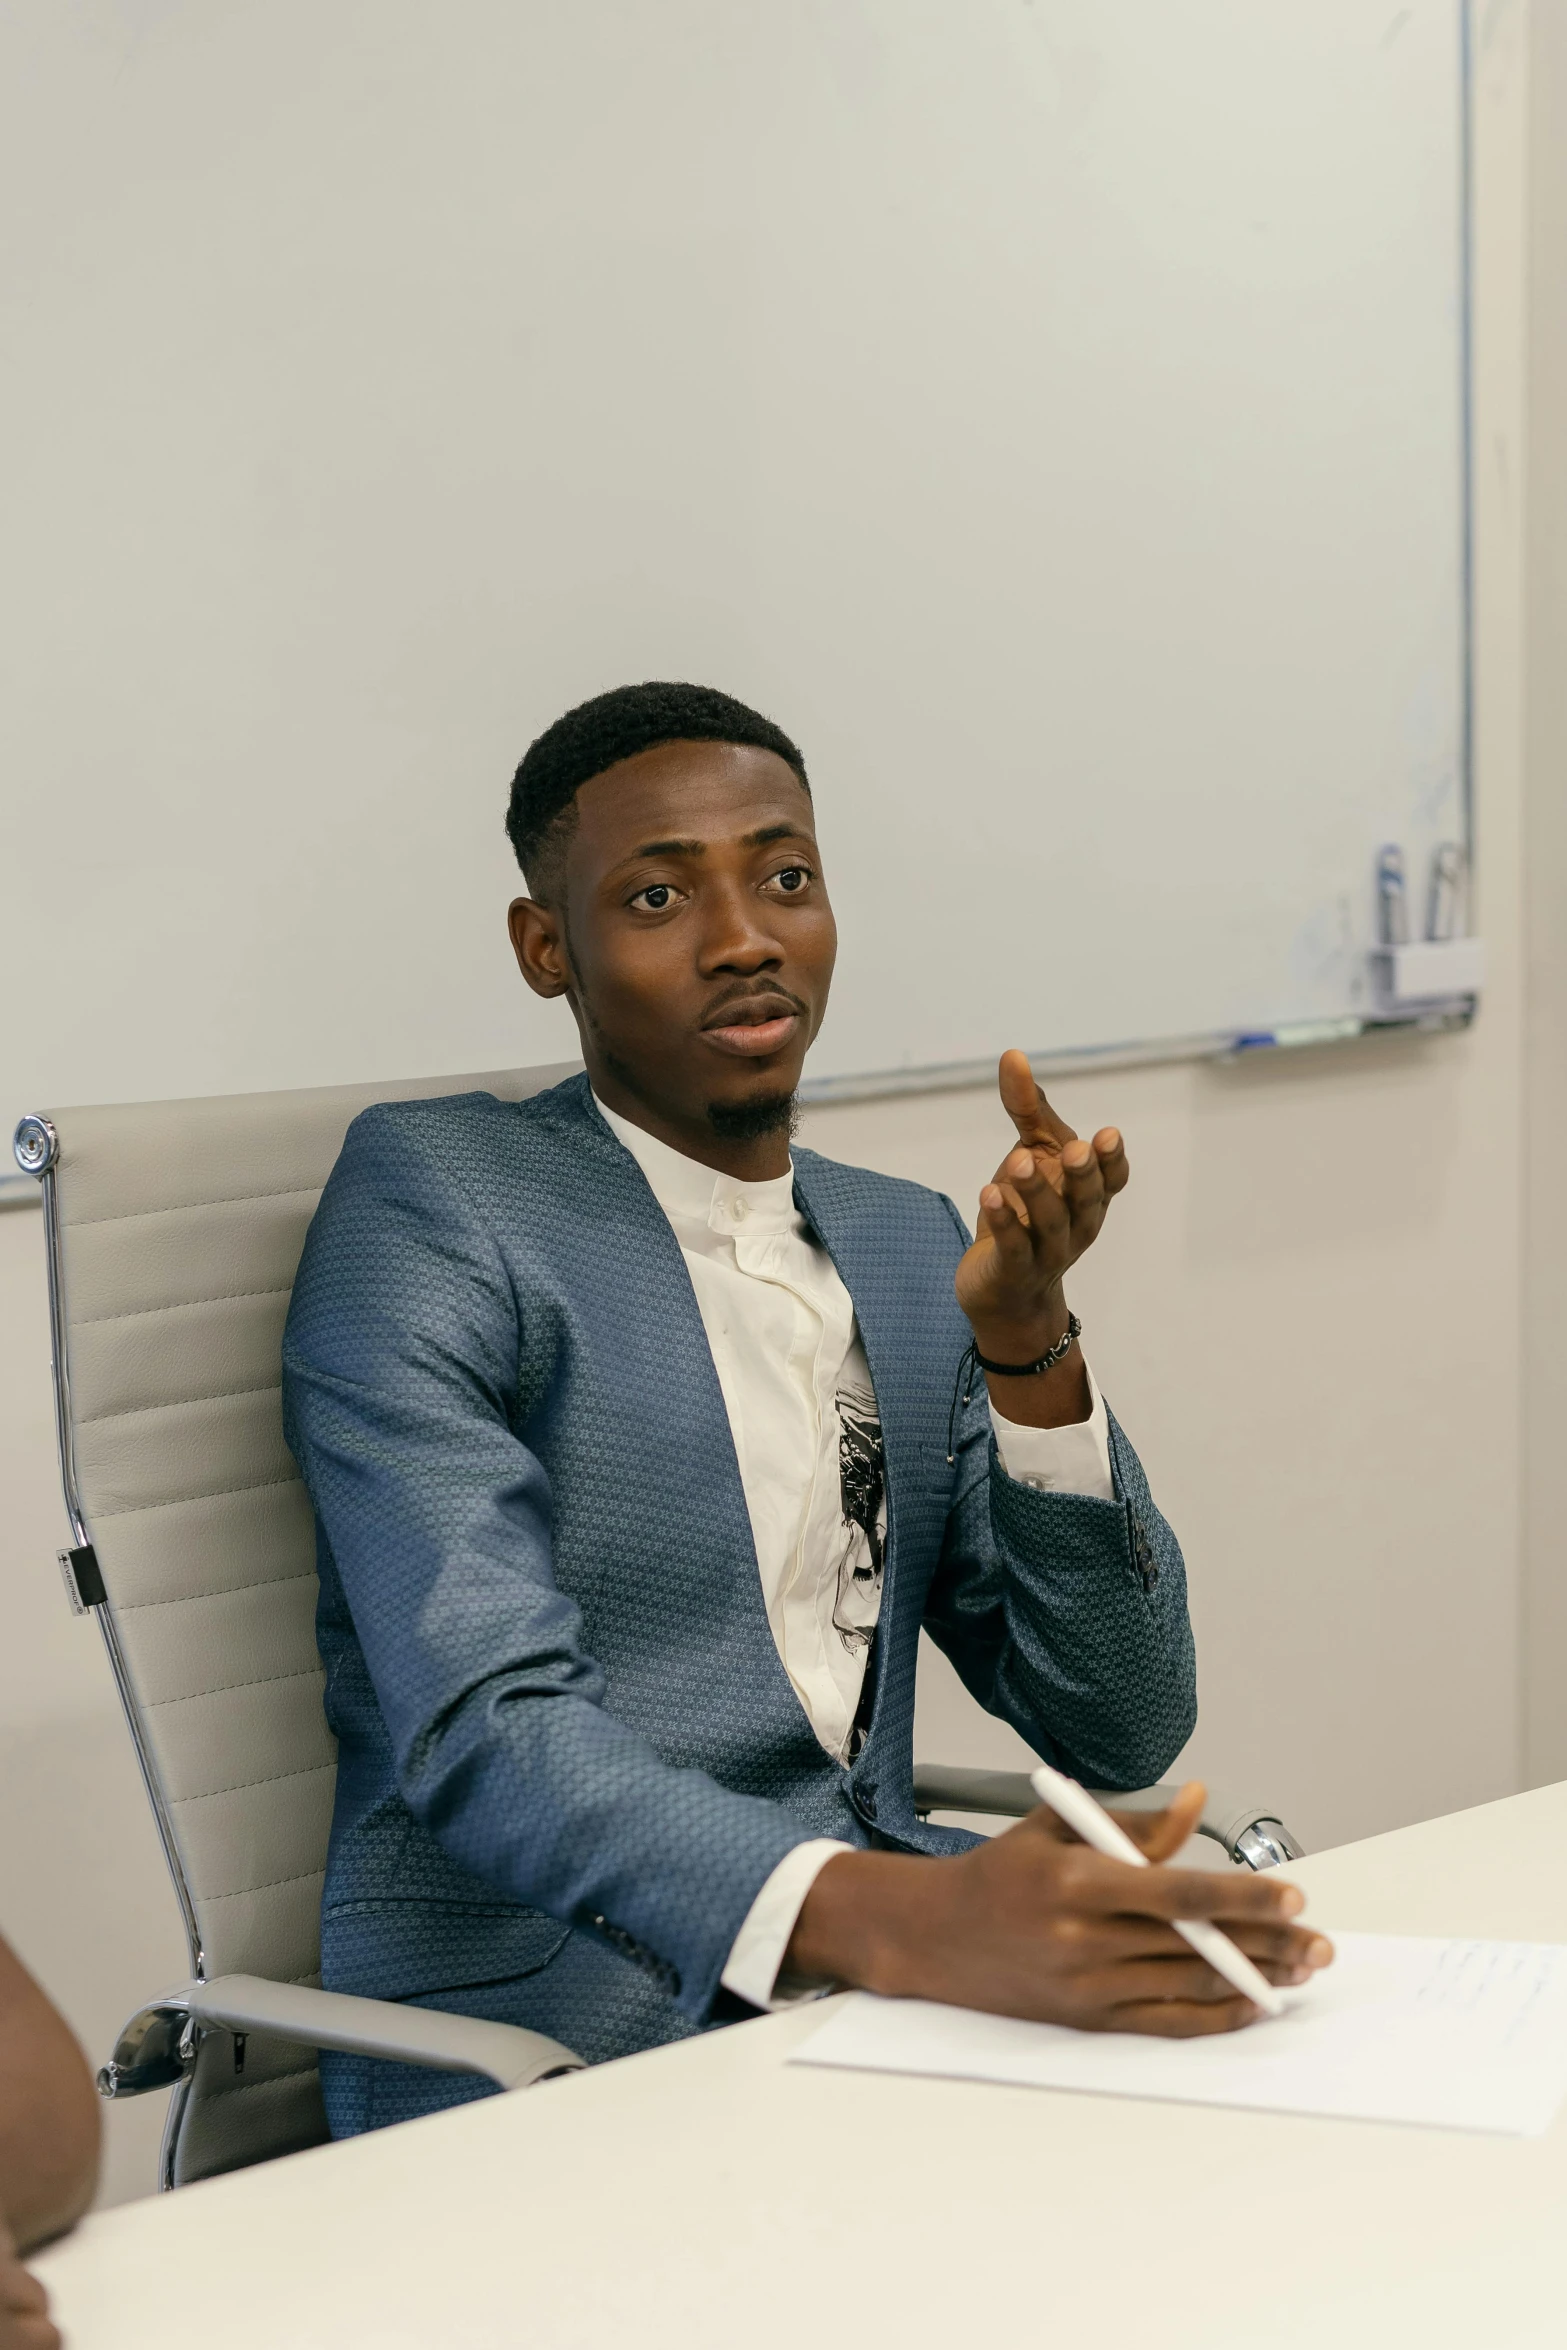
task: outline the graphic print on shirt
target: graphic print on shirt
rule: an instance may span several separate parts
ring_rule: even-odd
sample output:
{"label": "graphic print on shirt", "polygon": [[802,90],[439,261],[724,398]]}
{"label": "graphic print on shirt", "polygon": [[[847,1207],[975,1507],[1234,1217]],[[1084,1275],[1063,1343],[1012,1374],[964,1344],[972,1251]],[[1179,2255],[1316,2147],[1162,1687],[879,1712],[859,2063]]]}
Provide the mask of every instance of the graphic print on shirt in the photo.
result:
{"label": "graphic print on shirt", "polygon": [[839,1453],[843,1522],[837,1562],[833,1626],[849,1653],[868,1651],[880,1610],[886,1523],[884,1450],[879,1411],[873,1389],[857,1381],[840,1387],[835,1398],[840,1430]]}

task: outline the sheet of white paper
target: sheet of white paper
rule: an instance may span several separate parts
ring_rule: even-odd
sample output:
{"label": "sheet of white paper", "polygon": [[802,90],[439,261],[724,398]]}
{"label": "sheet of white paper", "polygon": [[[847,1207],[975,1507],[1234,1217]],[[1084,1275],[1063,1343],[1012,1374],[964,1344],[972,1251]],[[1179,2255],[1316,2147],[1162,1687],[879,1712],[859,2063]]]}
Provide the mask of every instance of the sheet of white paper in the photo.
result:
{"label": "sheet of white paper", "polygon": [[1333,1934],[1339,1958],[1275,2020],[1265,2019],[1236,2034],[1176,2042],[1126,2034],[1085,2034],[928,2003],[854,1995],[792,2054],[797,2063],[998,2081],[1009,2084],[1525,2135],[1545,2132],[1567,2092],[1567,1945]]}

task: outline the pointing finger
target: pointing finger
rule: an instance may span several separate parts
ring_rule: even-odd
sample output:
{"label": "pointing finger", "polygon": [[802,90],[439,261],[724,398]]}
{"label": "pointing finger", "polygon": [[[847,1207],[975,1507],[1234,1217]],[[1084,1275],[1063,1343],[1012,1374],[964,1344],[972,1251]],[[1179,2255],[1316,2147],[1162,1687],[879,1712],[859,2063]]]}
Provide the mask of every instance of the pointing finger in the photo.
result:
{"label": "pointing finger", "polygon": [[1024,1143],[1039,1142],[1057,1146],[1075,1139],[1074,1131],[1058,1118],[1039,1089],[1026,1055],[1013,1048],[1003,1054],[999,1065],[998,1082],[1002,1102]]}

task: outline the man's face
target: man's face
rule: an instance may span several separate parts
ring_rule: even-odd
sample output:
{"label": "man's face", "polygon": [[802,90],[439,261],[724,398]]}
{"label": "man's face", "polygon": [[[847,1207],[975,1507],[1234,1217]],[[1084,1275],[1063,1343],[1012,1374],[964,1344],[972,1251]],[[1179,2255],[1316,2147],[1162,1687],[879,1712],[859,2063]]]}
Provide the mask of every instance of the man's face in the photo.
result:
{"label": "man's face", "polygon": [[525,977],[539,993],[569,995],[594,1087],[615,1107],[624,1090],[674,1134],[744,1135],[749,1119],[790,1098],[825,1011],[836,950],[835,924],[821,874],[809,797],[787,763],[769,751],[725,744],[676,741],[627,759],[581,788],[560,903],[546,911],[522,899],[512,909],[512,936]]}

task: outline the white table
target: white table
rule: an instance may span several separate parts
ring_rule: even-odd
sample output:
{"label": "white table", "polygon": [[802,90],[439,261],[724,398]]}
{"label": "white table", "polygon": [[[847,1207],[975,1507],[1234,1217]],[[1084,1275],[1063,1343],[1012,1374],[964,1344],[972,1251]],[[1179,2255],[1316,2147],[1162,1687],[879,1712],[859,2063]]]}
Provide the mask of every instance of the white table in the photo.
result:
{"label": "white table", "polygon": [[[1567,2118],[1535,2142],[789,2067],[786,2053],[822,2019],[820,2009],[776,2018],[98,2216],[39,2262],[74,2350],[485,2350],[680,2344],[681,2350],[980,2349],[1012,2342],[1158,2350],[1561,2349],[1567,2338]],[[1325,1854],[1296,1868],[1317,1920],[1346,1928],[1567,1940],[1567,1784]]]}

